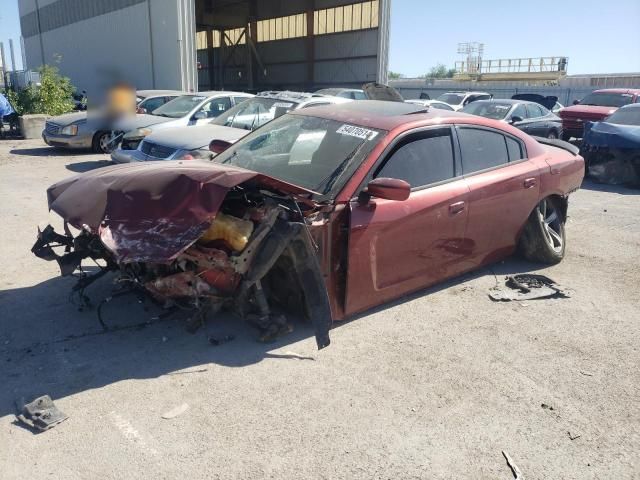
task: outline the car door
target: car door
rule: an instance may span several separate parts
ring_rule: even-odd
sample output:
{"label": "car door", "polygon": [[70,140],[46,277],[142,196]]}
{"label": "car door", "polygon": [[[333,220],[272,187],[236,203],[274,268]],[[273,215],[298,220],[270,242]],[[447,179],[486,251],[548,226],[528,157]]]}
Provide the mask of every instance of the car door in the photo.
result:
{"label": "car door", "polygon": [[539,194],[540,172],[537,166],[527,158],[525,144],[517,138],[495,129],[472,126],[457,126],[456,131],[460,150],[463,174],[469,188],[468,207],[468,219],[465,237],[471,252],[466,260],[468,268],[472,268],[489,263],[505,256],[512,252],[522,228],[538,201]]}
{"label": "car door", "polygon": [[528,127],[527,131],[530,135],[547,137],[547,133],[548,127],[544,112],[542,107],[538,105],[534,104],[527,104],[526,106],[528,114]]}
{"label": "car door", "polygon": [[529,127],[528,112],[524,104],[517,104],[510,114],[510,123],[515,127],[525,132],[529,133]]}
{"label": "car door", "polygon": [[381,157],[368,179],[386,177],[404,179],[413,187],[407,201],[395,201],[373,198],[366,202],[355,199],[350,202],[350,214],[346,310],[350,314],[427,286],[459,272],[458,263],[465,253],[464,232],[466,223],[468,188],[461,174],[453,139],[453,129],[449,127],[437,127],[409,133],[396,141]]}

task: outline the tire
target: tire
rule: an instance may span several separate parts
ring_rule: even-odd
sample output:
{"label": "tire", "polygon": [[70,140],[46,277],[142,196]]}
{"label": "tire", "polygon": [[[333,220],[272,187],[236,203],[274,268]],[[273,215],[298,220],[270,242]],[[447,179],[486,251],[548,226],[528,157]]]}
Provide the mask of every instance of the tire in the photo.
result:
{"label": "tire", "polygon": [[558,139],[558,134],[556,130],[550,130],[547,135],[547,138],[550,139]]}
{"label": "tire", "polygon": [[92,150],[97,153],[103,153],[107,154],[111,152],[111,148],[109,146],[108,142],[111,136],[111,132],[105,131],[99,131],[94,135],[92,145]]}
{"label": "tire", "polygon": [[528,261],[550,264],[557,264],[564,258],[566,246],[565,221],[559,199],[548,197],[539,203],[530,215],[521,237],[519,245],[521,253]]}

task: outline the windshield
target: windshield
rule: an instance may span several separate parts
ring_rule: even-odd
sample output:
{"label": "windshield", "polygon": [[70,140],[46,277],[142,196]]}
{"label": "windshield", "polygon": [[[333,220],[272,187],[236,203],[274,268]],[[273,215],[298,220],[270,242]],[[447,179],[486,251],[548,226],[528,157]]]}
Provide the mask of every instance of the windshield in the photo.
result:
{"label": "windshield", "polygon": [[437,97],[437,100],[444,102],[450,105],[460,105],[464,98],[464,94],[446,93]]}
{"label": "windshield", "polygon": [[615,107],[620,107],[632,103],[633,95],[620,93],[593,93],[588,95],[578,103],[581,105],[606,106]]}
{"label": "windshield", "polygon": [[383,136],[381,131],[356,126],[337,121],[310,116],[296,115],[284,115],[246,137],[215,158],[214,162],[225,163],[255,171],[313,191],[323,196],[336,192],[362,160],[367,155]]}
{"label": "windshield", "polygon": [[466,106],[461,110],[462,112],[497,120],[503,120],[507,115],[513,105],[511,104],[498,103],[493,101],[489,102],[480,101],[471,103]]}
{"label": "windshield", "polygon": [[332,96],[337,96],[343,90],[335,88],[330,88],[328,89],[322,89],[315,92],[317,94]]}
{"label": "windshield", "polygon": [[296,108],[298,103],[290,101],[285,101],[278,99],[254,97],[229,110],[218,117],[212,124],[232,127],[249,130],[253,130],[273,119],[283,115]]}
{"label": "windshield", "polygon": [[153,110],[152,114],[155,115],[173,118],[179,118],[185,116],[199,104],[208,98],[207,96],[189,95],[183,95],[168,102],[157,109]]}
{"label": "windshield", "polygon": [[618,110],[607,118],[605,122],[614,124],[625,125],[640,126],[640,108],[622,108]]}

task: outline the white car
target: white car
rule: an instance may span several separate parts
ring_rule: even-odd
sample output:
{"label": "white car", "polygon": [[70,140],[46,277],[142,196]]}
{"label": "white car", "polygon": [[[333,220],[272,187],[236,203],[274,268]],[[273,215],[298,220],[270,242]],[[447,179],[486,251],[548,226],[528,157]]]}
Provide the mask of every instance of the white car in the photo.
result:
{"label": "white car", "polygon": [[455,109],[447,103],[436,100],[412,99],[408,99],[410,100],[405,100],[405,103],[415,104],[427,107],[431,107],[437,109],[452,111]]}
{"label": "white car", "polygon": [[485,92],[476,92],[448,92],[438,96],[436,100],[449,104],[455,111],[459,111],[465,106],[472,102],[479,100],[489,100],[493,98],[492,94]]}
{"label": "white car", "polygon": [[264,92],[238,105],[219,116],[209,124],[195,127],[181,127],[159,130],[147,135],[135,150],[118,150],[112,153],[111,159],[117,163],[124,163],[141,161],[211,159],[215,154],[208,149],[210,144],[214,139],[229,143],[234,143],[252,131],[266,123],[290,111],[317,106],[350,102],[351,100],[339,97],[321,96],[306,93],[286,92]]}
{"label": "white car", "polygon": [[243,92],[217,91],[210,91],[182,95],[153,110],[152,115],[139,114],[132,118],[125,119],[115,124],[113,138],[119,138],[119,147],[112,152],[112,156],[118,156],[124,151],[135,150],[142,139],[153,132],[165,129],[186,126],[197,126],[207,124],[232,107],[254,96]]}

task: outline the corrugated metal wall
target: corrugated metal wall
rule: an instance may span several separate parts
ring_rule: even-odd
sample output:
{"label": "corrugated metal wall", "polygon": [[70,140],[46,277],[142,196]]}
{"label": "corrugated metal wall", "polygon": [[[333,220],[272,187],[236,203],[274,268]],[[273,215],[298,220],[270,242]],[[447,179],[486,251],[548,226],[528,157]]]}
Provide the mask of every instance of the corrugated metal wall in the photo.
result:
{"label": "corrugated metal wall", "polygon": [[[195,75],[194,24],[193,0],[36,0],[18,0],[28,69],[35,69],[44,63],[57,66],[63,74],[69,77],[77,88],[96,92],[116,81],[127,81],[139,89],[196,89]],[[41,8],[36,13],[36,4]]]}
{"label": "corrugated metal wall", "polygon": [[[313,36],[313,66],[309,67],[309,37],[304,37],[256,43],[256,49],[264,69],[256,65],[254,90],[275,89],[309,90],[332,86],[359,87],[365,82],[384,81],[379,72],[386,73],[388,62],[385,49],[384,58],[380,56],[380,36],[388,36],[388,22],[384,21],[385,29],[376,28],[318,35]],[[201,68],[198,73],[199,89],[205,90],[213,87],[238,90],[250,89],[249,72],[246,66],[251,56],[249,45],[240,45],[235,49],[231,47],[213,49],[213,78],[218,80],[221,65],[225,63],[223,85],[210,83],[209,55],[206,49],[197,50],[197,59]],[[312,2],[305,0],[264,0],[257,3],[257,19],[262,20],[303,13],[308,8],[315,10],[358,3],[358,0],[316,0]],[[380,0],[381,9],[389,15],[388,0]],[[308,78],[311,70],[313,78]]]}

